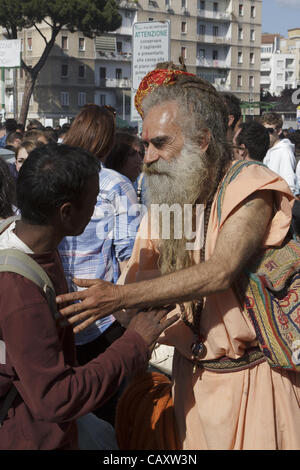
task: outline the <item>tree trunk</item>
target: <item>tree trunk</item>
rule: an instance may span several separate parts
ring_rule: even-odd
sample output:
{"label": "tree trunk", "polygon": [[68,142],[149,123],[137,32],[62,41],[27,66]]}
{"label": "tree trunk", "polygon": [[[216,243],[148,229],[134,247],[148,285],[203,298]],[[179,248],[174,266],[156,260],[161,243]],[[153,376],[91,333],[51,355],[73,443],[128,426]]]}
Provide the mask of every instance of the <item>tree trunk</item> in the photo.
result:
{"label": "tree trunk", "polygon": [[20,114],[18,121],[25,126],[28,112],[29,108],[30,99],[32,95],[37,77],[40,71],[44,65],[51,51],[55,41],[57,35],[61,29],[61,25],[52,25],[51,38],[47,43],[40,58],[36,64],[32,68],[23,63],[26,75],[25,86],[24,92]]}
{"label": "tree trunk", "polygon": [[25,127],[28,112],[29,108],[30,101],[33,91],[36,79],[37,78],[33,74],[27,73],[26,72],[26,76],[24,92],[22,102],[20,114],[18,121],[20,123],[24,125]]}

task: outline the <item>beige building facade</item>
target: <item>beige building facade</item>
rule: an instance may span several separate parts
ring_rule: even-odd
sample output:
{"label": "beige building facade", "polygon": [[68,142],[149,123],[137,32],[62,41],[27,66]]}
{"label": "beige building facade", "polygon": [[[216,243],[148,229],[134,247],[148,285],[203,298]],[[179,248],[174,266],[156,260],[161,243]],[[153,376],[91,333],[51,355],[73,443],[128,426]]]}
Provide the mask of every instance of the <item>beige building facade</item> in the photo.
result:
{"label": "beige building facade", "polygon": [[[210,81],[221,91],[232,91],[244,102],[259,101],[260,87],[261,0],[144,0],[134,1],[120,0],[119,7],[123,19],[121,27],[116,32],[105,34],[95,39],[84,38],[82,34],[62,30],[57,37],[55,45],[44,67],[38,76],[27,119],[38,118],[46,125],[56,125],[70,119],[76,115],[84,104],[94,102],[99,105],[108,104],[116,108],[120,116],[128,120],[130,115],[132,40],[132,26],[134,22],[157,21],[169,21],[171,34],[171,60],[177,64],[181,55],[184,59],[187,70]],[[20,108],[24,86],[24,73],[20,68],[14,75],[12,70],[6,72],[6,115],[11,118]],[[35,29],[26,29],[19,34],[22,41],[22,54],[26,63],[31,66],[39,59],[45,42]],[[43,34],[49,38],[49,31],[47,24],[41,24],[40,28]],[[260,111],[254,108],[248,110],[248,114],[256,114]]]}

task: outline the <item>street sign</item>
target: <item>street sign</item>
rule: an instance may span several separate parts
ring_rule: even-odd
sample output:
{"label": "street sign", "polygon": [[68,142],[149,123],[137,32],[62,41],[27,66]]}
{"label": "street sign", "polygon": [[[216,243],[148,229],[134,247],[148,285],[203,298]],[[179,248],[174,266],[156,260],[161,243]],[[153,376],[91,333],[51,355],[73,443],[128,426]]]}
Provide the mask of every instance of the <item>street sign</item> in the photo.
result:
{"label": "street sign", "polygon": [[21,39],[15,39],[13,40],[0,40],[0,68],[6,68],[21,67]]}
{"label": "street sign", "polygon": [[138,88],[141,81],[147,73],[154,69],[159,62],[165,62],[170,60],[170,21],[156,21],[158,22],[151,21],[149,22],[138,22],[133,24],[133,46],[132,69],[132,88],[131,111],[131,120],[133,121],[141,119],[135,109],[133,102],[134,96]]}

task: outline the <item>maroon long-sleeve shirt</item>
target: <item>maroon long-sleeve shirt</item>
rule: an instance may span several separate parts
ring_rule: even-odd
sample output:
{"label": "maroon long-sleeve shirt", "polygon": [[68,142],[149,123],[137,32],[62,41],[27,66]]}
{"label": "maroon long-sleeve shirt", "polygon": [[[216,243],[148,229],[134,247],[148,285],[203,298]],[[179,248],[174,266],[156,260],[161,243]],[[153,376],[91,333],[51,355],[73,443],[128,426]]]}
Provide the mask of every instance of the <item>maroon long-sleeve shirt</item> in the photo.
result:
{"label": "maroon long-sleeve shirt", "polygon": [[[142,337],[134,331],[128,331],[102,354],[85,366],[76,368],[74,338],[71,327],[61,328],[54,320],[46,300],[38,287],[30,281],[17,274],[11,273],[0,273],[0,339],[6,343],[6,364],[0,364],[0,408],[12,381],[19,392],[0,430],[0,449],[77,449],[77,439],[76,418],[82,416],[103,404],[115,391],[125,377],[146,366],[148,358],[148,349]],[[31,255],[46,271],[53,282],[57,295],[64,293],[68,290],[58,254],[56,252],[43,255]]]}

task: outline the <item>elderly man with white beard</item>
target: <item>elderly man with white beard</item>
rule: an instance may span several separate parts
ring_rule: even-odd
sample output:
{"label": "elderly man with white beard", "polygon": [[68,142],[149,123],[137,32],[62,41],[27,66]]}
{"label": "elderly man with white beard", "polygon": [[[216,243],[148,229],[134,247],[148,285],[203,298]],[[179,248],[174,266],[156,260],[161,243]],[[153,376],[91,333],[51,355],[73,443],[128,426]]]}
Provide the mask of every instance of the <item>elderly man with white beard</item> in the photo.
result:
{"label": "elderly man with white beard", "polygon": [[[206,449],[300,449],[299,373],[272,369],[258,349],[257,337],[253,324],[241,306],[234,289],[235,282],[244,268],[259,249],[282,244],[288,232],[291,219],[292,196],[285,182],[266,167],[254,162],[246,165],[231,161],[231,152],[226,142],[227,113],[222,100],[212,85],[196,77],[173,74],[172,79],[160,86],[149,86],[150,93],[143,93],[142,105],[144,118],[142,136],[146,149],[143,169],[147,175],[147,199],[150,203],[148,214],[142,221],[131,259],[124,276],[125,285],[116,285],[94,280],[75,280],[82,287],[89,287],[85,291],[59,296],[58,301],[82,300],[60,311],[71,324],[84,320],[75,330],[83,328],[98,318],[123,309],[130,315],[135,315],[134,309],[174,303],[181,318],[165,331],[159,341],[175,347],[172,377],[174,407],[181,448],[185,450]],[[204,232],[204,245],[202,249],[187,249],[188,238],[172,232],[170,239],[162,240],[152,227],[151,204],[192,205],[195,215],[198,204],[205,205],[204,216],[196,228],[196,238]],[[219,193],[222,183],[231,169],[236,169],[225,191]],[[155,80],[160,70],[147,75],[147,81]]]}

